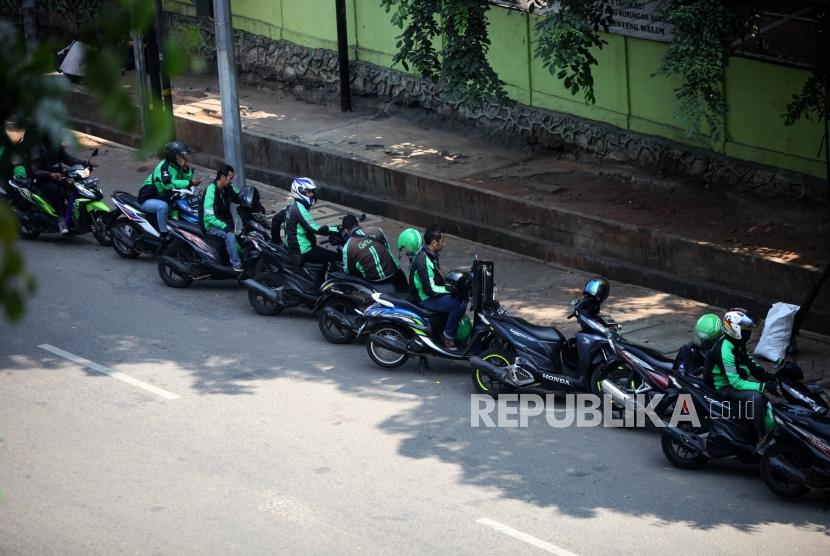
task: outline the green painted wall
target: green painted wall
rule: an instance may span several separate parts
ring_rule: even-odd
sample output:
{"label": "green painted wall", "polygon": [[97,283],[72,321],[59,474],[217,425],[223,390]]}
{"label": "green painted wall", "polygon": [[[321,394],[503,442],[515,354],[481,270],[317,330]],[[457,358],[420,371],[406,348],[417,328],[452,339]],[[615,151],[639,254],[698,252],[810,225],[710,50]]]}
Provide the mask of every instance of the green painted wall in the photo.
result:
{"label": "green painted wall", "polygon": [[[616,35],[603,35],[608,45],[593,53],[600,63],[594,70],[596,105],[587,105],[580,94],[575,97],[531,55],[535,47],[535,16],[495,6],[488,13],[491,44],[488,58],[502,79],[511,98],[523,104],[571,114],[637,132],[670,139],[686,144],[713,150],[737,158],[790,169],[824,178],[823,151],[818,153],[823,129],[821,122],[800,121],[796,126],[784,127],[782,115],[787,103],[808,77],[807,72],[740,58],[732,58],[725,75],[724,90],[731,109],[726,121],[727,138],[717,143],[704,135],[688,137],[674,117],[677,104],[673,92],[680,80],[655,75],[667,46],[661,43]],[[336,50],[336,29],[333,0],[231,0],[235,26],[253,33],[310,47]],[[397,38],[401,31],[390,23],[390,15],[381,8],[379,0],[346,0],[351,58],[391,68]],[[196,15],[192,3],[187,0],[164,0],[165,9],[189,15]]]}

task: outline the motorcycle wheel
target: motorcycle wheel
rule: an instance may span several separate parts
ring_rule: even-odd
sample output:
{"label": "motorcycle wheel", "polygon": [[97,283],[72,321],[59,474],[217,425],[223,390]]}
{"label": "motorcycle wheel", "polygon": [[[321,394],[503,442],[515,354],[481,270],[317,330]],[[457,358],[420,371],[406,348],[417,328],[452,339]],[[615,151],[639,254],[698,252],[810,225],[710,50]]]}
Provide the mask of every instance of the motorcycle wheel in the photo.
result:
{"label": "motorcycle wheel", "polygon": [[777,457],[802,470],[809,467],[809,456],[797,447],[789,443],[776,442],[773,446],[769,447],[762,456],[760,467],[760,473],[764,482],[771,491],[777,495],[786,498],[796,498],[805,494],[810,490],[807,486],[790,482],[786,477],[782,477],[772,468],[771,459]]}
{"label": "motorcycle wheel", "polygon": [[131,247],[119,239],[117,232],[120,231],[134,240],[137,238],[139,233],[136,227],[126,218],[122,217],[117,220],[113,225],[110,231],[112,240],[112,245],[116,253],[123,258],[132,259],[140,255],[139,251]]}
{"label": "motorcycle wheel", "polygon": [[[626,394],[635,395],[636,389],[642,385],[642,378],[625,364],[620,361],[611,361],[603,365],[597,367],[592,374],[590,382],[591,386],[591,392],[595,395],[601,398],[603,395],[601,384],[603,380],[607,380],[616,386]],[[612,403],[613,418],[624,418],[625,407],[616,403]]]}
{"label": "motorcycle wheel", "polygon": [[23,220],[18,217],[18,234],[20,238],[29,240],[32,239],[36,239],[41,233],[32,229]]}
{"label": "motorcycle wheel", "polygon": [[[258,315],[269,316],[273,316],[277,315],[283,310],[283,306],[270,300],[257,292],[253,290],[248,290],[248,295],[249,301],[252,307]],[[265,272],[256,275],[254,280],[269,288],[279,288],[284,284],[280,274],[276,272]]]}
{"label": "motorcycle wheel", "polygon": [[[187,275],[181,275],[166,264],[162,258],[158,263],[158,273],[162,280],[167,286],[175,288],[182,288],[187,287],[193,280]],[[177,259],[184,263],[191,262],[192,256],[189,249],[183,245],[173,243],[162,254],[169,257]]]}
{"label": "motorcycle wheel", "polygon": [[[478,369],[472,370],[472,381],[477,392],[495,398],[500,394],[508,390],[508,386],[493,379]],[[492,348],[481,354],[480,358],[485,361],[499,367],[509,366],[512,355],[505,350],[497,348]]]}
{"label": "motorcycle wheel", "polygon": [[104,221],[103,214],[99,212],[97,212],[91,215],[93,220],[92,233],[97,242],[103,246],[108,247],[113,245],[113,240],[112,229],[108,227]]}
{"label": "motorcycle wheel", "polygon": [[[383,368],[396,368],[404,364],[409,359],[408,355],[395,352],[386,349],[378,345],[372,340],[370,336],[366,343],[367,353],[374,363]],[[384,325],[373,330],[372,333],[391,339],[403,341],[407,338],[398,326]]]}
{"label": "motorcycle wheel", "polygon": [[320,308],[318,319],[318,325],[321,333],[328,342],[335,344],[347,344],[354,340],[356,336],[355,332],[349,328],[344,328],[335,321],[327,316],[325,312],[326,308],[330,307],[335,310],[346,315],[354,313],[355,307],[351,302],[340,299],[332,299]]}
{"label": "motorcycle wheel", "polygon": [[[661,446],[664,454],[669,461],[676,467],[682,469],[691,470],[699,468],[709,461],[707,457],[690,451],[680,444],[676,442],[664,431],[661,435]],[[687,422],[680,426],[691,432],[691,427]]]}

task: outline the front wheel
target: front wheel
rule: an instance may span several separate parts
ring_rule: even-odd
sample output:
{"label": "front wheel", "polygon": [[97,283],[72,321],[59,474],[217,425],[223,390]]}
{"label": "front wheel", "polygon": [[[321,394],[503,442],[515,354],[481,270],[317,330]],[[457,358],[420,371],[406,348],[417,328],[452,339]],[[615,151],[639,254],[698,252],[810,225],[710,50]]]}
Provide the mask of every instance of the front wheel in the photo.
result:
{"label": "front wheel", "polygon": [[104,213],[96,212],[91,215],[93,220],[92,229],[92,233],[97,242],[103,246],[108,247],[113,245],[112,229],[107,225],[104,219]]}
{"label": "front wheel", "polygon": [[[661,446],[664,454],[669,461],[676,467],[682,469],[691,470],[699,468],[709,461],[707,457],[687,449],[683,445],[676,441],[664,430],[661,436]],[[688,432],[695,432],[687,422],[680,426]]]}
{"label": "front wheel", "polygon": [[[158,273],[162,280],[167,286],[175,288],[183,288],[188,286],[192,281],[191,277],[185,274],[180,274],[168,265],[162,257],[158,263]],[[189,249],[183,245],[176,243],[166,248],[163,255],[179,261],[184,264],[192,263],[192,255]]]}
{"label": "front wheel", "polygon": [[[403,353],[399,353],[385,348],[375,342],[370,335],[366,345],[368,355],[373,362],[383,368],[396,368],[402,365],[408,360],[409,356]],[[406,334],[399,328],[394,326],[384,325],[373,330],[371,334],[394,341],[403,342],[407,341]]]}
{"label": "front wheel", "polygon": [[775,468],[773,462],[777,460],[781,463],[795,468],[804,473],[810,466],[810,456],[802,449],[787,443],[778,442],[766,450],[761,460],[760,471],[762,478],[769,489],[778,496],[789,498],[799,497],[807,493],[809,489],[802,483],[794,480]]}
{"label": "front wheel", "polygon": [[[269,299],[257,291],[249,289],[248,294],[249,301],[252,307],[258,315],[269,316],[273,316],[277,315],[285,308],[280,304]],[[275,290],[283,285],[283,281],[280,273],[267,271],[256,275],[254,280],[264,286],[270,289]]]}
{"label": "front wheel", "polygon": [[326,313],[326,309],[330,308],[346,317],[355,316],[355,305],[349,301],[342,299],[334,298],[325,303],[319,310],[318,321],[318,325],[321,333],[328,342],[335,344],[347,344],[354,340],[356,334],[353,329],[338,322],[330,317]]}
{"label": "front wheel", "polygon": [[[507,385],[492,378],[477,368],[472,371],[472,381],[477,392],[497,398],[499,394],[503,393],[508,389]],[[483,353],[480,357],[483,361],[487,362],[497,367],[505,367],[510,365],[513,358],[512,354],[503,349],[495,348],[491,348]]]}

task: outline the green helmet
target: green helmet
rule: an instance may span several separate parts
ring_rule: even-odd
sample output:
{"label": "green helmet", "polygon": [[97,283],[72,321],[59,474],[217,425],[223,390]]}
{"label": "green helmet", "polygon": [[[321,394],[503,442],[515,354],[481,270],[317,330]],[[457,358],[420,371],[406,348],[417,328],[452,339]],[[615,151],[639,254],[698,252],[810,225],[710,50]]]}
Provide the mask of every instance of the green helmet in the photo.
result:
{"label": "green helmet", "polygon": [[413,228],[407,228],[398,236],[397,245],[398,250],[406,249],[409,255],[413,255],[421,248],[421,236],[417,229]]}
{"label": "green helmet", "polygon": [[695,336],[701,345],[710,344],[715,342],[723,333],[720,316],[712,313],[708,313],[699,318],[695,326]]}
{"label": "green helmet", "polygon": [[470,337],[472,333],[473,328],[472,323],[468,315],[465,314],[460,321],[458,326],[456,330],[455,338],[454,339],[457,344],[462,344],[466,342]]}

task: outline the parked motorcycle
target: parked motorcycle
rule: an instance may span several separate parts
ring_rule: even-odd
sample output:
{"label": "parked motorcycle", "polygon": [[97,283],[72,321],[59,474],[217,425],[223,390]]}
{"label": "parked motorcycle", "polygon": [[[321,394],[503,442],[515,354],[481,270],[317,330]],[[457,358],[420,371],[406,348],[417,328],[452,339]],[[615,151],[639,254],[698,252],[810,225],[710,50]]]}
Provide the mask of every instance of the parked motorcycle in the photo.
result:
{"label": "parked motorcycle", "polygon": [[[671,378],[672,384],[681,393],[688,393],[701,426],[696,426],[686,421],[675,426],[665,426],[662,430],[661,445],[665,456],[675,466],[684,469],[696,469],[712,459],[738,458],[744,461],[756,461],[776,436],[772,434],[762,446],[757,447],[757,436],[751,421],[740,408],[744,406],[723,398],[704,378],[685,373],[679,373]],[[774,378],[780,392],[788,404],[799,406],[812,415],[826,415],[828,406],[820,387],[801,384],[799,375],[790,368],[781,369]],[[772,415],[778,410],[779,420],[785,421],[792,411],[777,403],[773,403]]]}
{"label": "parked motorcycle", "polygon": [[[109,224],[114,215],[103,201],[103,194],[100,188],[98,179],[91,177],[92,167],[91,158],[86,164],[76,164],[65,170],[55,167],[54,171],[61,171],[64,183],[72,186],[72,192],[68,200],[71,209],[70,218],[66,224],[70,234],[77,235],[91,232],[100,245],[109,246],[112,242]],[[62,215],[42,196],[38,192],[36,181],[13,176],[6,185],[0,184],[0,198],[7,202],[19,219],[19,235],[25,239],[35,239],[42,233],[59,233],[58,221]],[[97,156],[98,149],[93,149],[91,157]]]}
{"label": "parked motorcycle", "polygon": [[171,287],[182,288],[197,280],[212,279],[222,280],[231,279],[241,279],[256,272],[259,265],[259,252],[253,247],[252,239],[264,240],[270,233],[265,216],[262,212],[254,212],[253,208],[261,208],[258,202],[258,192],[255,187],[247,186],[242,188],[239,194],[242,202],[237,211],[241,222],[242,232],[239,238],[241,242],[241,257],[244,270],[241,274],[233,270],[229,260],[224,240],[208,234],[199,227],[187,222],[172,220],[168,222],[169,233],[159,249],[158,273],[164,283]]}
{"label": "parked motorcycle", "polygon": [[496,397],[505,390],[534,391],[591,391],[591,376],[595,369],[613,361],[608,338],[621,329],[611,316],[598,313],[602,302],[592,295],[586,295],[572,302],[573,309],[568,318],[576,318],[581,328],[574,338],[568,339],[555,327],[535,325],[517,317],[502,314],[494,317],[487,323],[495,337],[501,339],[493,348],[470,360],[473,384],[478,392]]}
{"label": "parked motorcycle", "polygon": [[[112,200],[120,213],[111,225],[113,244],[114,249],[119,256],[130,259],[135,258],[142,254],[154,254],[159,248],[160,236],[156,214],[144,212],[141,208],[141,204],[135,196],[129,193],[121,191],[115,191],[112,196]],[[170,219],[190,224],[197,230],[200,226],[199,215],[199,208],[200,200],[198,187],[194,187],[173,190],[171,199],[174,207],[169,214]]]}
{"label": "parked motorcycle", "polygon": [[441,336],[448,314],[429,311],[405,299],[382,293],[372,294],[376,302],[363,313],[365,320],[364,330],[369,334],[366,345],[368,354],[374,363],[385,368],[395,368],[401,366],[412,356],[419,357],[422,365],[426,363],[426,357],[431,356],[454,360],[466,360],[491,346],[492,333],[488,322],[497,315],[506,314],[506,310],[496,300],[493,285],[493,262],[475,259],[471,271],[459,270],[448,272],[445,286],[455,295],[472,302],[474,318],[472,322],[465,316],[458,329],[466,334],[456,336],[457,351],[443,350]]}

